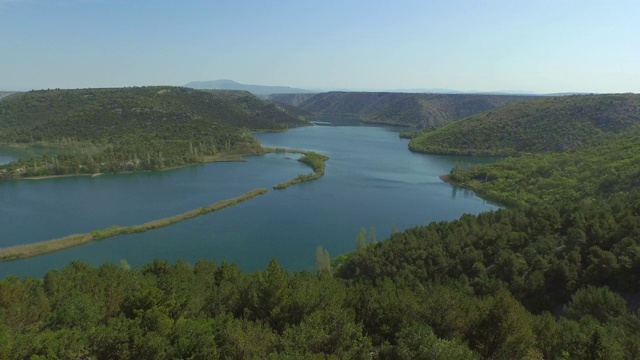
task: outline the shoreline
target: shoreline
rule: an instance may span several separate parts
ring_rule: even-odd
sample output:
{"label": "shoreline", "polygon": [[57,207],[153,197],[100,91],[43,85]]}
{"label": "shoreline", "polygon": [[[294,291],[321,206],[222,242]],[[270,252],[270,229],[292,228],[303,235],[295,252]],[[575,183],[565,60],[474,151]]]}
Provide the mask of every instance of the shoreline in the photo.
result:
{"label": "shoreline", "polygon": [[503,208],[512,208],[513,206],[506,203],[500,199],[496,198],[492,198],[481,192],[480,190],[466,184],[453,181],[448,174],[444,174],[439,176],[440,180],[450,185],[455,186],[472,191],[477,196],[482,199],[493,203]]}
{"label": "shoreline", "polygon": [[[38,256],[86,244],[92,241],[96,241],[122,235],[140,233],[171,225],[198,216],[226,208],[260,195],[267,193],[267,189],[262,188],[253,190],[234,198],[219,201],[213,204],[179,214],[171,217],[154,220],[141,225],[121,226],[116,225],[105,229],[96,230],[82,234],[74,234],[59,238],[33,243],[13,246],[5,248],[0,248],[0,262],[16,260]],[[296,149],[262,147],[260,153],[227,154],[220,156],[214,156],[202,162],[163,169],[161,171],[177,169],[204,163],[245,161],[244,156],[258,156],[270,153],[293,153],[306,155],[298,160],[313,168],[314,174],[302,175],[283,183],[273,186],[274,189],[284,189],[289,186],[305,181],[309,181],[317,179],[324,175],[324,162],[329,158],[315,152]],[[65,177],[84,176],[96,177],[105,173],[95,173],[93,174],[80,174],[54,175],[38,177],[28,177],[17,180],[31,180],[31,181]],[[114,174],[133,173],[133,171],[114,173]]]}
{"label": "shoreline", "polygon": [[27,180],[31,181],[62,178],[86,176],[89,177],[95,177],[110,174],[120,174],[141,173],[161,171],[167,171],[184,168],[201,164],[221,162],[244,162],[246,156],[260,156],[269,153],[294,153],[306,155],[312,152],[303,150],[287,148],[273,148],[261,146],[259,151],[235,152],[232,151],[215,155],[203,156],[201,161],[182,165],[168,167],[157,170],[119,171],[121,172],[105,173],[82,173],[58,175],[32,176],[26,177],[20,177],[6,180]]}
{"label": "shoreline", "polygon": [[0,249],[0,261],[10,261],[33,257],[50,253],[86,244],[92,241],[102,240],[121,235],[142,233],[151,230],[172,225],[185,220],[226,208],[267,193],[267,189],[261,188],[256,189],[233,198],[219,201],[211,205],[205,206],[170,217],[154,220],[140,225],[122,226],[117,225],[104,229],[96,230],[83,234],[74,234],[63,237],[40,242],[13,246]]}

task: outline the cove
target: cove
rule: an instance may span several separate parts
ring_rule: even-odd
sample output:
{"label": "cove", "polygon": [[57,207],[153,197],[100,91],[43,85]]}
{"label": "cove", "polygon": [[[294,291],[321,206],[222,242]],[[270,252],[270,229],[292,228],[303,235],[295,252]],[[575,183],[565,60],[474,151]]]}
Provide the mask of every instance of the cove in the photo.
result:
{"label": "cove", "polygon": [[[139,266],[156,258],[172,262],[178,259],[194,262],[201,258],[238,263],[246,272],[263,268],[275,257],[282,266],[290,270],[313,269],[315,249],[319,244],[334,256],[354,249],[356,234],[363,228],[375,227],[378,240],[386,238],[394,226],[399,230],[435,221],[455,219],[464,213],[477,213],[498,208],[467,191],[442,182],[438,176],[449,172],[455,162],[469,158],[415,154],[407,150],[407,140],[399,138],[397,132],[381,127],[323,127],[317,126],[291,130],[285,133],[265,133],[254,136],[266,146],[310,150],[329,156],[324,176],[317,180],[293,185],[284,190],[274,191],[226,209],[142,234],[126,235],[34,258],[0,263],[0,278],[12,274],[40,277],[53,268],[60,268],[75,259],[97,265],[107,261],[117,263],[124,258],[131,266]],[[29,243],[105,228],[114,225],[127,226],[169,216],[242,194],[256,188],[267,188],[310,171],[307,166],[296,161],[297,154],[268,154],[249,158],[246,162],[204,164],[163,172],[108,175],[93,177],[76,177],[30,181],[25,180],[0,183],[0,247]]]}

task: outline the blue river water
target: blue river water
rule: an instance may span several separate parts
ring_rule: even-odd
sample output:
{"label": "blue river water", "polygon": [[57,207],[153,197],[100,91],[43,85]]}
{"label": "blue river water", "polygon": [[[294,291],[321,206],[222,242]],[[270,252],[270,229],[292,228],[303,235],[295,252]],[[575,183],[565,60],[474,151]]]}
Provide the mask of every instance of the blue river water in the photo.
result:
{"label": "blue river water", "polygon": [[[295,129],[282,133],[261,133],[254,136],[266,146],[295,148],[315,151],[329,156],[325,176],[315,181],[295,185],[283,190],[271,190],[271,186],[312,170],[297,160],[297,154],[272,154],[247,158],[245,162],[215,163],[198,165],[169,171],[0,182],[0,247],[29,243],[105,228],[114,225],[132,225],[175,215],[259,188],[270,188],[268,193],[232,207],[142,234],[121,236],[33,258],[0,263],[0,278],[12,275],[42,277],[49,269],[60,268],[75,259],[95,265],[124,260],[136,268],[156,258],[173,262],[179,259],[194,262],[201,258],[238,263],[246,272],[264,268],[273,257],[289,270],[314,269],[316,247],[321,246],[334,256],[354,249],[356,236],[361,229],[374,227],[379,240],[388,237],[393,228],[400,230],[437,221],[454,219],[465,213],[476,213],[497,209],[496,205],[486,202],[470,192],[442,182],[438,176],[449,172],[455,162],[470,160],[466,158],[410,153],[407,148],[407,140],[399,138],[397,132],[383,127],[338,127],[316,126]],[[0,161],[10,161],[17,156],[0,151]]]}

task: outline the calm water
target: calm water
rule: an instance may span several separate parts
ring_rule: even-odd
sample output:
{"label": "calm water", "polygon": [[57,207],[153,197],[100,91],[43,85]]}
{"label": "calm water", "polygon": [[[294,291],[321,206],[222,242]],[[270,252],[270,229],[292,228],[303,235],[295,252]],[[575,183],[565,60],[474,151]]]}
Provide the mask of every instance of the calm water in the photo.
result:
{"label": "calm water", "polygon": [[[375,127],[307,127],[280,133],[255,135],[265,146],[298,148],[312,150],[329,156],[325,176],[316,181],[295,185],[283,190],[270,190],[267,194],[232,207],[147,233],[122,236],[30,259],[0,263],[0,278],[10,274],[42,276],[50,269],[62,267],[75,258],[98,266],[105,261],[117,262],[125,258],[131,266],[139,266],[156,258],[174,261],[180,258],[190,262],[203,258],[236,262],[247,271],[264,268],[273,257],[290,270],[313,269],[315,249],[320,244],[334,256],[354,249],[356,234],[363,228],[375,227],[378,240],[386,238],[394,225],[398,230],[435,221],[455,219],[464,213],[477,213],[497,208],[467,191],[440,182],[439,175],[447,173],[459,158],[416,154],[407,151],[407,142],[391,130]],[[131,225],[177,214],[262,187],[269,187],[311,170],[290,154],[270,154],[265,156],[248,158],[247,162],[206,164],[165,172],[76,177],[31,181],[0,182],[0,247],[33,242],[118,225]]]}

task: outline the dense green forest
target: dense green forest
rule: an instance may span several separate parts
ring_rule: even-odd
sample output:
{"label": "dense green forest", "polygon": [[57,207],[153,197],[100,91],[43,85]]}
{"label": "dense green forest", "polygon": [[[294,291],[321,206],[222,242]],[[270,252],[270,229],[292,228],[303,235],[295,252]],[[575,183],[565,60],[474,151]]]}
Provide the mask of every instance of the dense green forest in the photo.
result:
{"label": "dense green forest", "polygon": [[515,103],[468,117],[435,130],[426,132],[412,139],[410,143],[410,150],[426,153],[467,155],[466,154],[507,156],[531,152],[547,152],[562,151],[606,140],[640,123],[640,95],[632,94],[607,94],[603,95],[578,95],[541,98],[537,100]]}
{"label": "dense green forest", "polygon": [[59,150],[60,155],[27,159],[0,167],[0,178],[146,170],[155,170],[210,160],[211,156],[233,153],[255,153],[261,151],[259,144],[250,136],[250,131],[263,130],[285,130],[289,127],[305,125],[307,123],[283,106],[259,99],[247,92],[225,91],[204,91],[175,87],[136,87],[114,89],[51,90],[33,91],[11,96],[0,101],[0,143],[37,147],[51,147]]}
{"label": "dense green forest", "polygon": [[371,92],[329,92],[317,94],[277,94],[269,96],[271,100],[297,107],[321,119],[328,118],[335,125],[352,124],[359,121],[369,124],[400,126],[419,128],[429,128],[441,126],[462,118],[508,104],[540,98],[535,96],[499,95],[464,94],[431,94],[409,93]]}
{"label": "dense green forest", "polygon": [[454,182],[474,190],[485,197],[510,206],[518,206],[573,203],[586,199],[606,197],[619,193],[625,193],[640,188],[640,129],[633,129],[609,141],[597,145],[587,146],[561,153],[532,154],[514,158],[509,158],[493,164],[476,167],[458,163],[451,171],[449,178]]}

